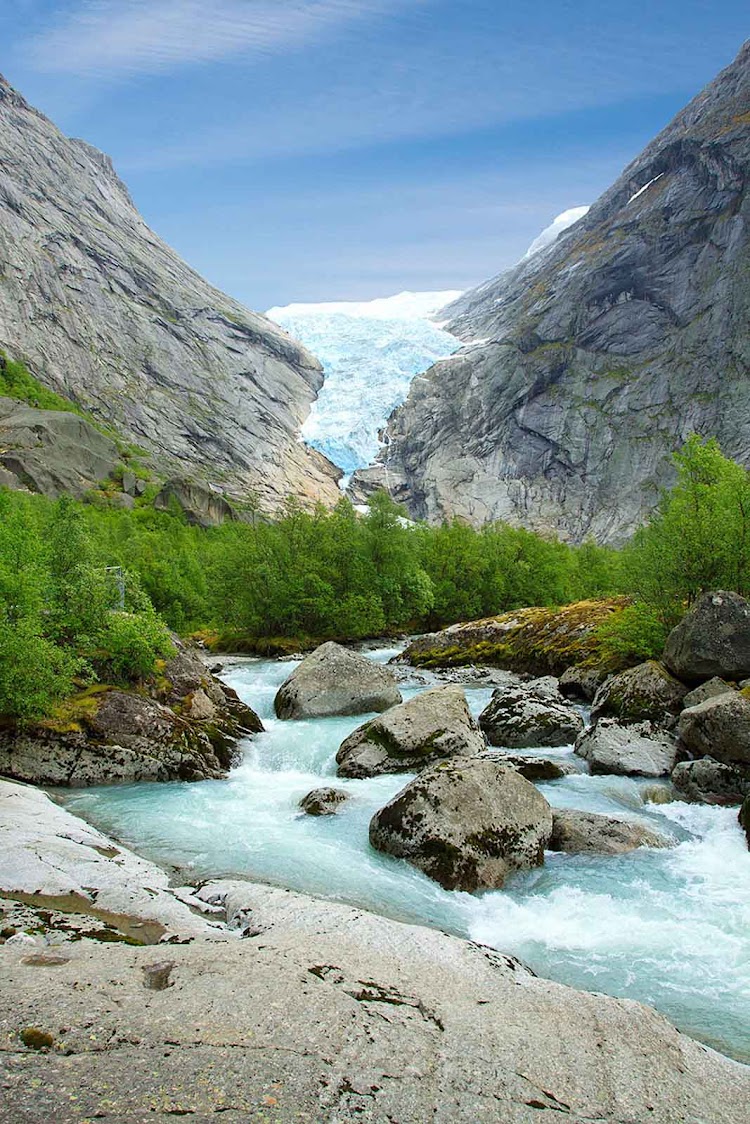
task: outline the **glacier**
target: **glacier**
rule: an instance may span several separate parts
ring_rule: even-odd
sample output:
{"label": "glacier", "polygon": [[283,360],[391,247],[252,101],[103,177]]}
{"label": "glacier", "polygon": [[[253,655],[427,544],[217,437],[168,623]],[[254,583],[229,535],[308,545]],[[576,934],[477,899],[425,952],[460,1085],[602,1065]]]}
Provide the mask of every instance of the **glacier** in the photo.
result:
{"label": "glacier", "polygon": [[380,446],[379,433],[393,409],[405,400],[413,378],[460,348],[462,343],[429,318],[460,295],[460,290],[423,293],[407,292],[366,302],[331,302],[291,305],[269,309],[267,315],[310,349],[322,362],[326,380],[301,431],[303,439],[328,457],[348,475],[373,461]]}
{"label": "glacier", "polygon": [[[463,295],[460,290],[425,292],[406,291],[393,296],[366,301],[342,301],[311,303],[294,303],[269,309],[265,314],[301,342],[320,359],[324,369],[325,382],[302,429],[301,438],[343,470],[342,488],[356,469],[372,464],[380,447],[380,433],[392,411],[405,400],[412,380],[439,360],[449,357],[464,345],[441,326],[439,311]],[[570,208],[561,214],[531,243],[522,261],[548,247],[566,229],[589,211],[586,206]]]}

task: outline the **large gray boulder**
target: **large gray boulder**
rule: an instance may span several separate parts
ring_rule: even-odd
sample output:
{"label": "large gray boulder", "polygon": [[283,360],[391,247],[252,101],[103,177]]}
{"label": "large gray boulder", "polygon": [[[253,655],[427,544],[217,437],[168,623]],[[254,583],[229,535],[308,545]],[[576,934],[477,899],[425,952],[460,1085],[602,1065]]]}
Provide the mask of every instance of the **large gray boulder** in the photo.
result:
{"label": "large gray boulder", "polygon": [[693,756],[698,757],[709,755],[720,762],[750,766],[750,702],[741,692],[731,692],[716,696],[683,711],[680,717],[677,730],[680,740]]}
{"label": "large gray boulder", "polygon": [[405,859],[447,889],[470,891],[501,888],[510,871],[541,865],[552,828],[552,813],[548,803],[538,790],[515,771],[487,758],[455,758],[428,767],[372,818],[369,832],[370,844],[382,852]]}
{"label": "large gray boulder", "polygon": [[584,727],[583,719],[558,693],[556,680],[545,679],[526,684],[511,685],[495,689],[489,703],[479,717],[479,723],[491,745],[512,748],[547,747],[573,744]]}
{"label": "large gray boulder", "polygon": [[663,662],[674,675],[688,683],[699,683],[716,676],[731,680],[742,680],[750,675],[750,602],[734,592],[716,591],[704,595],[669,635],[663,654]]}
{"label": "large gray boulder", "polygon": [[677,759],[677,748],[675,740],[668,732],[658,729],[647,723],[623,725],[613,718],[603,718],[594,726],[585,731],[576,742],[575,753],[588,761],[592,773],[648,776],[652,777],[665,776],[671,772]]}
{"label": "large gray boulder", "polygon": [[713,804],[740,804],[750,792],[750,768],[719,762],[709,755],[696,760],[679,762],[674,768],[671,778],[673,784],[683,799],[697,802]]}
{"label": "large gray boulder", "polygon": [[300,719],[381,712],[400,703],[402,698],[393,673],[387,668],[370,660],[363,656],[334,642],[326,642],[308,655],[279,688],[274,701],[275,712],[280,719]]}
{"label": "large gray boulder", "polygon": [[597,691],[591,713],[592,720],[596,722],[602,716],[614,717],[625,723],[647,721],[670,728],[676,724],[687,688],[675,678],[657,661],[649,660],[609,678]]}
{"label": "large gray boulder", "polygon": [[682,702],[682,710],[687,709],[697,705],[707,700],[735,690],[735,688],[724,680],[719,677],[714,677],[696,687],[684,696]]}
{"label": "large gray boulder", "polygon": [[664,848],[671,845],[669,840],[639,823],[572,809],[562,809],[553,811],[553,831],[548,845],[550,850],[581,854],[622,854],[640,847]]}
{"label": "large gray boulder", "polygon": [[368,777],[388,773],[410,772],[423,768],[434,761],[457,755],[468,756],[482,752],[485,747],[484,737],[469,711],[463,689],[455,684],[431,689],[387,711],[379,717],[361,726],[344,740],[337,754],[338,775],[345,777]]}

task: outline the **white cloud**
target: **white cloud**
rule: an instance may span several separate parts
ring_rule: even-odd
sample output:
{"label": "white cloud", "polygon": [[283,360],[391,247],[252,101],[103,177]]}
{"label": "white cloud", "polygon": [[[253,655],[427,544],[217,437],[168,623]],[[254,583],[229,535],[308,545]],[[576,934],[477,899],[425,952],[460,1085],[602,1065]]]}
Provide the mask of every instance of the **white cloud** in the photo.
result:
{"label": "white cloud", "polygon": [[214,61],[235,56],[276,54],[305,47],[332,32],[362,20],[420,4],[424,0],[80,0],[74,11],[68,11],[27,45],[30,59],[39,70],[97,77],[112,77],[158,73],[184,65]]}

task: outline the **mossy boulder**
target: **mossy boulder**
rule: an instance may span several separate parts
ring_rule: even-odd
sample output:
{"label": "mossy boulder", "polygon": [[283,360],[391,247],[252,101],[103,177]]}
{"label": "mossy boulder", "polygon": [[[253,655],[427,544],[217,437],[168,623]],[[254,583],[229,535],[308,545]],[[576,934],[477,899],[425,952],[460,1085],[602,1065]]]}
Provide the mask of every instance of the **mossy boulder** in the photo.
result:
{"label": "mossy boulder", "polygon": [[400,703],[402,699],[392,671],[353,651],[333,642],[326,642],[304,658],[279,689],[274,702],[276,716],[282,719],[300,719],[381,712]]}
{"label": "mossy boulder", "polygon": [[430,689],[395,707],[355,730],[341,745],[337,754],[338,775],[345,777],[368,777],[388,773],[411,772],[421,769],[435,761],[457,755],[468,756],[482,752],[485,746],[484,736],[469,711],[463,689],[455,684]]}
{"label": "mossy boulder", "polygon": [[697,705],[707,700],[735,690],[733,686],[720,677],[714,677],[700,685],[685,695],[682,701],[682,709],[687,709]]}
{"label": "mossy boulder", "polygon": [[534,675],[559,675],[572,666],[582,666],[609,671],[620,670],[622,666],[606,653],[598,633],[600,625],[621,613],[629,603],[627,597],[603,600],[586,600],[558,608],[531,607],[449,627],[443,631],[418,638],[407,647],[400,658],[416,666],[447,667],[471,664],[486,665]]}
{"label": "mossy boulder", "polygon": [[598,690],[594,700],[591,716],[594,723],[602,716],[613,717],[624,723],[646,721],[671,729],[676,723],[687,688],[670,674],[664,666],[656,661],[650,660],[610,677]]}
{"label": "mossy boulder", "polygon": [[491,745],[512,748],[523,748],[568,745],[572,745],[584,728],[583,720],[577,711],[563,700],[557,691],[539,690],[531,683],[498,688],[493,693],[491,700],[480,716],[479,724]]}
{"label": "mossy boulder", "polygon": [[669,635],[663,654],[663,662],[673,674],[687,683],[699,683],[716,676],[726,679],[738,681],[750,676],[750,602],[734,592],[716,591],[704,595]]}
{"label": "mossy boulder", "polygon": [[370,844],[378,850],[407,860],[446,889],[472,891],[501,888],[510,871],[541,865],[552,830],[552,810],[542,794],[516,771],[488,758],[456,758],[429,766],[371,819],[369,834]]}

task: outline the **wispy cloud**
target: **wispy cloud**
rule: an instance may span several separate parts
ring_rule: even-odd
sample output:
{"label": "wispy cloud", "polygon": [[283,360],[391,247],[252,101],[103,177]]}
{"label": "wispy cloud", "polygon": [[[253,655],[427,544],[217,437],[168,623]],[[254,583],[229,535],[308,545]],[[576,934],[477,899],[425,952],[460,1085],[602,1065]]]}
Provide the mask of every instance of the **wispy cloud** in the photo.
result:
{"label": "wispy cloud", "polygon": [[81,0],[73,11],[68,10],[28,44],[27,50],[33,64],[42,71],[111,78],[136,74],[154,74],[191,64],[209,62],[236,56],[268,55],[297,50],[360,21],[420,5],[425,0]]}

